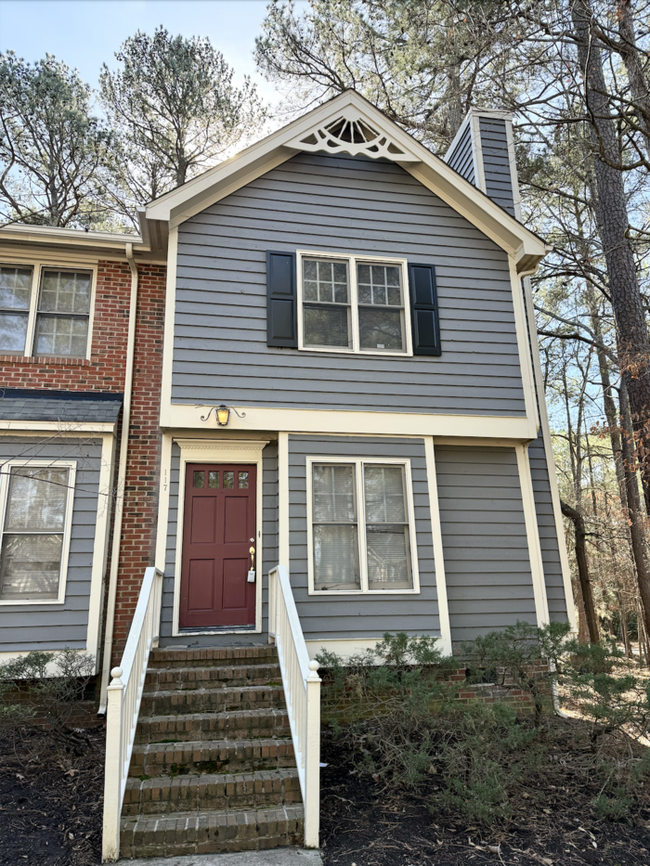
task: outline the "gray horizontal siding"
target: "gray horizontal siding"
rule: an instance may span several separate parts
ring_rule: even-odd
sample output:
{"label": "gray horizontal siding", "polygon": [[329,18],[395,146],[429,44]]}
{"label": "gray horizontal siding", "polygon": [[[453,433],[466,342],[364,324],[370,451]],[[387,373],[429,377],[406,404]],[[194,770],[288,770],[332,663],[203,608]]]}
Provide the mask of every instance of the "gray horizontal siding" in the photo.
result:
{"label": "gray horizontal siding", "polygon": [[479,121],[483,159],[483,164],[487,195],[512,215],[515,216],[512,181],[505,121],[500,119],[481,117]]}
{"label": "gray horizontal siding", "polygon": [[[381,636],[387,631],[440,636],[424,444],[422,439],[416,439],[290,435],[289,439],[290,577],[303,630],[306,640],[350,639],[370,639]],[[419,574],[421,591],[419,595],[308,596],[308,568],[306,502],[306,456],[342,456],[372,458],[406,458],[411,460]]]}
{"label": "gray horizontal siding", "polygon": [[87,636],[92,565],[98,508],[108,508],[108,497],[99,495],[102,441],[95,439],[45,439],[44,438],[13,437],[0,437],[0,463],[11,459],[72,460],[77,463],[65,599],[63,604],[0,605],[0,652],[13,652],[37,650],[85,649]]}
{"label": "gray horizontal siding", "polygon": [[466,126],[464,131],[451,154],[446,159],[447,164],[472,184],[476,184],[472,146],[472,131],[470,122]]}
{"label": "gray horizontal siding", "polygon": [[541,435],[529,445],[529,457],[543,564],[550,619],[563,622],[567,621],[567,610],[559,547],[559,543],[565,544],[564,539],[558,540],[557,528],[553,510],[549,477],[543,439]]}
{"label": "gray horizontal siding", "polygon": [[263,579],[263,634],[252,633],[249,640],[246,635],[197,635],[172,637],[173,625],[173,606],[176,560],[179,529],[178,524],[180,455],[180,448],[175,443],[172,448],[170,474],[170,493],[165,566],[163,582],[160,646],[185,645],[206,646],[265,642],[268,625],[267,603],[268,591],[268,572],[278,561],[278,467],[277,442],[271,442],[263,450],[262,486],[263,504],[262,551],[261,558],[263,575],[258,573],[258,579]]}
{"label": "gray horizontal siding", "polygon": [[531,570],[515,449],[484,447],[436,446],[439,503],[452,641],[470,640],[479,635],[523,620],[536,623]]}
{"label": "gray horizontal siding", "polygon": [[[502,250],[396,164],[383,161],[301,154],[182,224],[179,230],[172,401],[191,404],[220,402],[283,407],[375,410],[379,407],[414,412],[523,415],[524,406],[507,257]],[[441,357],[411,358],[345,355],[272,348],[266,346],[266,250],[293,250],[297,248],[397,256],[436,266],[443,351]]]}

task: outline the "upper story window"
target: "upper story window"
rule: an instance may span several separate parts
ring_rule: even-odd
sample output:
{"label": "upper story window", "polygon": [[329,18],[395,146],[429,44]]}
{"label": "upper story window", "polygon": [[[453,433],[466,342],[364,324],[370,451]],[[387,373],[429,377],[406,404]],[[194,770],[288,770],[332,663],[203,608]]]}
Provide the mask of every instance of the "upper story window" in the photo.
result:
{"label": "upper story window", "polygon": [[399,260],[384,260],[358,256],[324,257],[300,253],[299,271],[301,278],[299,321],[300,348],[333,351],[398,354],[412,354],[410,332],[407,327],[408,313],[406,262]]}
{"label": "upper story window", "polygon": [[75,467],[74,461],[39,462],[31,461],[27,466],[16,462],[5,465],[4,492],[4,513],[1,518],[0,563],[0,603],[22,604],[27,603],[60,602],[64,600],[64,577],[67,566],[67,556],[70,539]]}
{"label": "upper story window", "polygon": [[291,252],[267,251],[267,345],[276,348],[298,349],[307,351],[401,356],[442,354],[435,271],[433,263],[419,264],[400,259],[341,253],[303,251]]}
{"label": "upper story window", "polygon": [[1,264],[0,269],[0,354],[57,356],[83,358],[87,357],[91,308],[93,271],[35,265],[31,266]]}

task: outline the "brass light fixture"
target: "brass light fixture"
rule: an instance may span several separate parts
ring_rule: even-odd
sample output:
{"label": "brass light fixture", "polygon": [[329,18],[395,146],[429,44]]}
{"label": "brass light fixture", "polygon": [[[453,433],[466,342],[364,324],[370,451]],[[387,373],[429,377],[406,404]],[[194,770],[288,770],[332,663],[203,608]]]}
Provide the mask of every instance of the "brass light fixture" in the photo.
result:
{"label": "brass light fixture", "polygon": [[[231,411],[233,411],[240,418],[246,418],[246,412],[240,412],[233,407],[230,407],[224,404],[220,404],[219,406],[212,406],[206,414],[201,416],[201,421],[206,422],[210,419],[210,416],[214,413],[218,426],[224,427],[228,425]],[[201,408],[198,405],[197,408]]]}

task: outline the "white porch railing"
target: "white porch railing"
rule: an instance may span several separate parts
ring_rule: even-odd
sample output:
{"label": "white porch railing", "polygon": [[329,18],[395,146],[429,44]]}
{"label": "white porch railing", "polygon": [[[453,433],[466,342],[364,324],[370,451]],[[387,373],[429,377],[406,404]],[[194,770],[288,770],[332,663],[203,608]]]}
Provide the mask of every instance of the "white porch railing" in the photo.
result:
{"label": "white porch railing", "polygon": [[320,678],[317,673],[319,666],[317,661],[310,661],[299,619],[286,566],[278,565],[271,570],[269,576],[269,635],[274,637],[281,668],[282,678],[304,805],[304,839],[306,847],[317,848],[319,844],[320,756]]}
{"label": "white porch railing", "polygon": [[120,818],[150,652],[151,648],[158,645],[162,594],[162,573],[154,567],[146,568],[137,605],[120,665],[111,671],[112,680],[108,688],[107,701],[107,724],[102,848],[102,862],[113,862],[118,860],[120,847]]}

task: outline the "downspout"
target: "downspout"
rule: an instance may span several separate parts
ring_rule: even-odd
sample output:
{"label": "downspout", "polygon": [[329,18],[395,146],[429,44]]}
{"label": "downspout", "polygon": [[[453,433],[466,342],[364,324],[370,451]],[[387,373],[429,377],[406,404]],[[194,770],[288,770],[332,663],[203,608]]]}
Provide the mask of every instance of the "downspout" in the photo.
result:
{"label": "downspout", "polygon": [[112,545],[107,607],[100,696],[99,714],[105,714],[107,703],[107,691],[111,661],[118,573],[119,567],[124,504],[124,498],[129,438],[135,343],[136,317],[138,294],[138,274],[133,255],[133,244],[128,242],[125,246],[125,255],[131,271],[131,287],[124,392],[123,412],[120,445],[118,474],[116,490]]}

